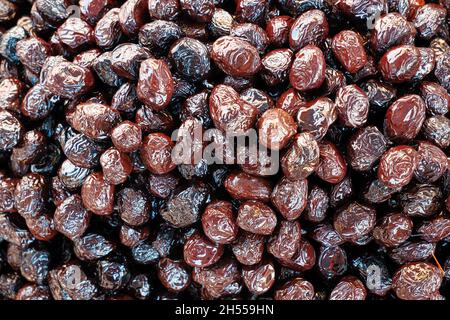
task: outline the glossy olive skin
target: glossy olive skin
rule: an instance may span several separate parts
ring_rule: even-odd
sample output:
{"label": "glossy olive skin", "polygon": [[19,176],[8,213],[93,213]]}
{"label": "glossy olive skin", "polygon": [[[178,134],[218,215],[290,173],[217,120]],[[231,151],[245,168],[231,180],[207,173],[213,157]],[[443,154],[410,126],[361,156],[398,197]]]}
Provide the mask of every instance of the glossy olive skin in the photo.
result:
{"label": "glossy olive skin", "polygon": [[141,63],[137,88],[137,94],[140,100],[155,110],[163,110],[169,103],[174,90],[174,84],[172,75],[167,65],[164,61],[150,58]]}
{"label": "glossy olive skin", "polygon": [[316,170],[316,174],[323,180],[329,183],[334,184],[338,183],[343,180],[347,172],[347,164],[341,153],[334,144],[328,141],[324,141],[319,144],[320,156],[320,161],[318,166]]}
{"label": "glossy olive skin", "polygon": [[[438,268],[431,264],[423,262],[417,262],[404,265],[397,271],[393,278],[393,288],[398,298],[408,300],[430,300],[434,295],[439,293],[437,291],[440,286],[442,279],[442,274]],[[423,275],[422,277],[416,277],[419,273]]]}
{"label": "glossy olive skin", "polygon": [[285,110],[273,108],[268,110],[262,114],[258,122],[259,138],[260,143],[265,146],[273,150],[278,150],[284,148],[290,139],[292,137],[296,134],[297,130],[297,126],[293,118]]}
{"label": "glossy olive skin", "polygon": [[310,175],[319,165],[319,146],[310,133],[302,133],[294,136],[294,142],[289,150],[285,154],[281,160],[282,170],[287,177],[294,180],[299,179],[303,179]]}
{"label": "glossy olive skin", "polygon": [[247,42],[236,37],[228,36],[224,36],[216,40],[213,45],[211,55],[212,59],[219,67],[222,71],[231,76],[242,77],[251,76],[258,72],[261,66],[261,61],[257,49]]}
{"label": "glossy olive skin", "polygon": [[287,49],[276,49],[266,54],[261,61],[262,66],[261,73],[264,80],[268,85],[274,86],[282,83],[287,80],[288,73],[291,66],[293,54],[291,50]]}
{"label": "glossy olive skin", "polygon": [[231,87],[223,85],[218,85],[212,90],[209,100],[209,109],[211,116],[211,118],[217,128],[226,132],[235,133],[237,134],[245,132],[252,127],[255,122],[258,111],[255,107],[242,100],[237,92]]}
{"label": "glossy olive skin", "polygon": [[374,209],[360,204],[356,202],[353,202],[338,212],[337,213],[334,220],[334,226],[336,230],[341,236],[345,240],[355,242],[362,237],[366,235],[372,231],[375,225],[376,213]]}
{"label": "glossy olive skin", "polygon": [[450,107],[450,95],[443,87],[436,83],[432,82],[425,81],[421,83],[420,89],[421,95],[426,105],[427,111],[433,115],[442,114],[446,114]]}
{"label": "glossy olive skin", "polygon": [[280,47],[284,45],[288,42],[290,29],[293,22],[293,18],[289,16],[277,16],[272,18],[267,22],[266,27],[266,32],[269,39],[270,43],[278,47]]}
{"label": "glossy olive skin", "polygon": [[184,255],[184,259],[186,263],[193,267],[207,267],[211,265],[216,263],[220,258],[222,254],[223,250],[222,245],[214,243],[208,240],[203,236],[196,233],[189,238],[185,243],[183,251]]}
{"label": "glossy olive skin", "polygon": [[114,204],[114,194],[115,190],[114,186],[106,182],[103,173],[93,173],[87,178],[83,184],[81,191],[81,196],[83,200],[83,205],[89,210],[98,215],[108,215],[112,213]]}
{"label": "glossy olive skin", "polygon": [[3,109],[0,113],[0,131],[1,135],[0,144],[0,150],[10,150],[18,144],[24,133],[23,127],[21,123],[13,114]]}
{"label": "glossy olive skin", "polygon": [[375,22],[373,30],[371,33],[371,47],[379,52],[383,52],[392,47],[398,45],[412,45],[417,32],[412,23],[407,20],[404,16],[396,12],[392,12],[385,15]]}
{"label": "glossy olive skin", "polygon": [[418,158],[416,150],[408,146],[404,146],[400,145],[387,150],[380,159],[380,164],[378,170],[378,177],[382,183],[389,187],[401,187],[409,183],[412,178],[417,165]]}
{"label": "glossy olive skin", "polygon": [[82,236],[88,225],[91,213],[83,207],[82,201],[80,196],[75,195],[68,198],[59,205],[56,210],[54,218],[55,224],[55,229],[59,232],[63,234],[71,239]]}
{"label": "glossy olive skin", "polygon": [[43,82],[44,87],[54,94],[67,98],[72,99],[88,92],[93,88],[95,81],[93,76],[90,70],[66,61],[62,61],[56,65],[51,66],[47,72]]}
{"label": "glossy olive skin", "polygon": [[367,295],[366,289],[363,283],[356,277],[349,276],[343,278],[336,286],[332,291],[330,295],[330,300],[365,300]]}
{"label": "glossy olive skin", "polygon": [[417,74],[420,64],[420,53],[418,49],[411,45],[402,45],[391,49],[384,54],[380,60],[379,67],[383,78],[394,83],[400,83],[409,81]]}
{"label": "glossy olive skin", "polygon": [[367,63],[367,58],[365,50],[363,44],[363,40],[359,34],[349,30],[344,30],[339,33],[333,37],[332,44],[332,49],[334,54],[347,71],[351,73],[355,73],[362,69]]}
{"label": "glossy olive skin", "polygon": [[211,203],[207,206],[203,215],[202,216],[202,224],[204,232],[207,237],[213,241],[217,243],[226,244],[232,242],[236,238],[238,231],[231,203],[223,201],[218,201]]}
{"label": "glossy olive skin", "polygon": [[240,206],[237,219],[237,223],[240,228],[246,231],[251,232],[256,234],[267,235],[271,234],[275,228],[277,222],[277,218],[273,210],[268,206],[261,202],[253,200],[248,200]]}
{"label": "glossy olive skin", "polygon": [[407,141],[415,138],[419,132],[425,119],[425,113],[426,109],[424,101],[418,95],[406,95],[394,102],[389,108],[386,113],[385,120],[385,130],[387,134],[391,139],[399,141]]}
{"label": "glossy olive skin", "polygon": [[373,126],[368,126],[358,131],[351,137],[347,148],[348,156],[350,160],[350,164],[353,169],[360,171],[366,171],[370,169],[381,156],[387,148],[387,140],[377,128]]}
{"label": "glossy olive skin", "polygon": [[158,174],[162,174],[167,173],[175,169],[176,165],[172,161],[171,153],[174,143],[168,136],[162,133],[156,133],[147,135],[144,139],[142,146],[140,150],[140,155],[141,159],[148,170],[153,173]]}
{"label": "glossy olive skin", "polygon": [[416,169],[414,173],[415,178],[420,182],[425,183],[431,183],[436,181],[443,176],[445,172],[448,167],[448,161],[444,152],[440,148],[436,146],[431,143],[424,141],[419,141],[418,146],[418,164]]}
{"label": "glossy olive skin", "polygon": [[293,181],[288,179],[284,176],[277,184],[274,188],[271,195],[271,201],[280,213],[288,220],[294,220],[298,218],[306,208],[307,203],[308,189],[308,185],[306,180],[299,180]]}
{"label": "glossy olive skin", "polygon": [[106,13],[97,23],[94,30],[94,37],[96,42],[98,46],[108,49],[114,47],[120,40],[122,36],[122,31],[120,28],[119,14],[120,10],[119,8],[113,8]]}
{"label": "glossy olive skin", "polygon": [[[323,41],[327,38],[329,30],[329,26],[325,14],[320,10],[311,10],[304,13],[297,18],[293,23],[290,29],[289,38],[289,44],[292,50],[296,51],[308,45],[313,45],[320,46]],[[312,29],[315,32],[311,32]]]}
{"label": "glossy olive skin", "polygon": [[318,99],[310,101],[304,105],[304,109],[300,106],[296,117],[299,125],[299,129],[303,131],[308,132],[313,135],[313,138],[317,140],[321,140],[327,132],[331,124],[332,124],[337,120],[338,114],[336,107],[332,100],[328,98],[318,98]]}
{"label": "glossy olive skin", "polygon": [[15,300],[401,300],[443,300],[449,298],[450,260],[447,249],[450,238],[450,117],[450,42],[449,26],[450,0],[311,0],[0,0],[0,299]]}
{"label": "glossy olive skin", "polygon": [[368,116],[370,103],[368,98],[364,91],[359,87],[355,85],[349,85],[341,88],[337,91],[336,96],[335,105],[338,112],[338,117],[341,122],[346,126],[351,127],[361,127],[366,123]]}
{"label": "glossy olive skin", "polygon": [[325,79],[325,60],[322,51],[317,47],[313,45],[308,45],[297,52],[294,59],[289,75],[289,79],[292,86],[299,91],[306,91],[319,88]]}
{"label": "glossy olive skin", "polygon": [[275,291],[274,296],[274,300],[313,300],[315,292],[313,286],[310,282],[299,277],[290,280],[285,283],[279,288]]}
{"label": "glossy olive skin", "polygon": [[182,38],[174,43],[170,50],[169,56],[174,62],[181,75],[188,79],[196,81],[204,79],[208,74],[210,70],[210,61],[207,47],[198,40],[189,38]]}

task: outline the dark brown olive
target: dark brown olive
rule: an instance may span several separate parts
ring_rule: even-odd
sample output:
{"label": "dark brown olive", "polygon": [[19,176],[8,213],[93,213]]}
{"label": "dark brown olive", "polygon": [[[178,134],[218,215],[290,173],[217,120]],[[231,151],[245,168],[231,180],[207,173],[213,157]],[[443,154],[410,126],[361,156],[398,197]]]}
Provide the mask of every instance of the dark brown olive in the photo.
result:
{"label": "dark brown olive", "polygon": [[86,209],[83,205],[81,197],[77,195],[75,195],[68,198],[61,203],[57,208],[54,215],[55,229],[59,232],[71,239],[75,239],[81,237],[84,233],[88,226],[91,214]]}
{"label": "dark brown olive", "polygon": [[212,59],[219,67],[222,71],[231,76],[244,77],[251,76],[258,72],[261,66],[261,61],[257,49],[246,41],[237,37],[227,36],[223,36],[216,40],[213,45],[211,55]]}
{"label": "dark brown olive", "polygon": [[233,198],[240,200],[257,200],[265,202],[269,201],[272,190],[272,186],[268,180],[260,177],[253,176],[249,174],[242,172],[233,172],[225,179],[224,183],[224,187]]}
{"label": "dark brown olive", "polygon": [[273,150],[283,149],[289,141],[297,132],[297,125],[292,117],[286,111],[276,108],[267,110],[263,113],[258,121],[259,142],[263,145]]}
{"label": "dark brown olive", "polygon": [[206,236],[211,240],[217,243],[224,244],[230,243],[236,238],[238,231],[231,203],[224,201],[216,201],[211,203],[206,207],[205,211],[202,216],[202,224],[203,230]]}
{"label": "dark brown olive", "polygon": [[390,138],[395,140],[404,141],[414,139],[419,132],[425,119],[425,113],[426,109],[424,101],[417,95],[406,95],[394,102],[389,108],[386,113],[385,120],[385,131]]}
{"label": "dark brown olive", "polygon": [[271,234],[275,228],[277,222],[277,218],[275,212],[268,206],[261,202],[253,200],[250,200],[245,202],[240,206],[237,219],[237,223],[240,228],[246,231],[251,232],[256,234],[267,235]]}
{"label": "dark brown olive", "polygon": [[373,126],[369,126],[359,130],[350,139],[347,149],[350,164],[353,169],[360,171],[366,171],[370,169],[381,156],[387,148],[387,140],[377,128]]}
{"label": "dark brown olive", "polygon": [[190,274],[188,270],[182,261],[175,261],[168,258],[164,258],[159,261],[158,266],[158,277],[161,282],[169,291],[176,292],[180,292],[186,290],[190,282]]}
{"label": "dark brown olive", "polygon": [[262,258],[264,251],[265,243],[264,236],[244,231],[241,230],[237,239],[232,245],[232,251],[234,255],[239,262],[244,265],[254,265],[260,262]]}
{"label": "dark brown olive", "polygon": [[341,153],[334,144],[328,141],[324,141],[319,144],[320,156],[320,161],[318,166],[316,170],[316,174],[323,180],[329,183],[334,184],[338,183],[343,180],[347,172],[347,165]]}
{"label": "dark brown olive", "polygon": [[393,280],[393,288],[398,298],[406,300],[429,300],[437,293],[442,281],[442,273],[438,268],[430,263],[422,262],[408,263],[400,267],[394,275]]}
{"label": "dark brown olive", "polygon": [[416,150],[409,146],[399,145],[388,150],[382,155],[378,169],[378,177],[382,183],[389,187],[394,188],[404,186],[410,182],[418,163],[418,155]]}
{"label": "dark brown olive", "polygon": [[5,151],[10,150],[18,144],[22,137],[24,133],[24,129],[21,123],[13,114],[3,109],[0,113],[0,150]]}
{"label": "dark brown olive", "polygon": [[320,46],[325,39],[327,38],[329,30],[329,26],[325,15],[323,11],[314,9],[315,10],[310,10],[300,15],[293,23],[290,29],[289,38],[289,44],[291,48],[295,51],[301,49],[307,45],[313,45]]}
{"label": "dark brown olive", "polygon": [[213,121],[216,127],[221,130],[230,133],[244,133],[254,125],[258,111],[254,106],[241,99],[239,95],[232,87],[224,85],[218,85],[212,90],[209,100],[209,110]]}
{"label": "dark brown olive", "polygon": [[162,133],[156,133],[150,134],[144,139],[140,152],[141,158],[144,164],[149,171],[156,174],[162,174],[167,173],[173,170],[176,166],[172,160],[172,149],[174,145],[173,141],[169,137]]}
{"label": "dark brown olive", "polygon": [[200,234],[194,233],[186,242],[183,249],[184,259],[186,263],[193,267],[200,267],[204,268],[214,264],[219,260],[222,255],[223,249],[222,245],[213,243]]}
{"label": "dark brown olive", "polygon": [[274,188],[271,195],[271,201],[276,208],[286,220],[294,220],[298,218],[302,213],[307,206],[308,188],[308,184],[306,179],[293,181],[288,179],[289,178],[283,177]]}
{"label": "dark brown olive", "polygon": [[268,37],[271,44],[275,46],[280,47],[284,45],[288,42],[290,30],[291,26],[294,21],[292,17],[288,16],[277,16],[272,18],[267,22],[266,27],[266,32]]}
{"label": "dark brown olive", "polygon": [[375,226],[376,217],[376,213],[374,209],[370,207],[362,205],[356,202],[353,202],[346,207],[338,211],[335,217],[334,222],[334,227],[344,240],[355,242],[362,237],[368,234],[372,231]]}
{"label": "dark brown olive", "polygon": [[328,98],[320,98],[309,102],[304,105],[304,107],[300,107],[297,114],[297,121],[299,125],[300,130],[308,132],[312,134],[314,139],[319,140],[323,138],[327,132],[331,124],[335,122],[337,118],[337,110],[333,102]]}
{"label": "dark brown olive", "polygon": [[357,278],[352,276],[348,276],[343,278],[336,286],[332,291],[330,295],[330,300],[365,300],[367,295],[366,289],[363,283]]}
{"label": "dark brown olive", "polygon": [[300,91],[306,91],[319,88],[325,80],[325,71],[326,67],[325,60],[323,53],[319,48],[313,45],[308,45],[297,52],[294,59],[289,75],[290,84],[296,89]]}
{"label": "dark brown olive", "polygon": [[414,44],[414,39],[417,32],[413,24],[406,19],[402,14],[396,12],[392,12],[387,14],[375,21],[374,27],[371,33],[371,47],[379,52],[383,52],[392,47],[398,45],[410,45]]}
{"label": "dark brown olive", "polygon": [[139,29],[145,22],[148,18],[147,1],[143,0],[128,0],[120,7],[119,16],[118,14],[121,29],[125,34],[130,35],[136,35]]}
{"label": "dark brown olive", "polygon": [[450,0],[0,0],[0,300],[444,300],[449,298],[450,260],[448,246],[450,239],[450,37],[449,28]]}
{"label": "dark brown olive", "polygon": [[356,85],[349,85],[339,88],[336,94],[335,106],[337,110],[339,119],[345,126],[352,127],[361,127],[366,123],[368,116],[370,103],[368,97],[362,89]]}
{"label": "dark brown olive", "polygon": [[391,49],[384,54],[380,60],[379,67],[382,75],[385,79],[394,83],[399,83],[411,80],[417,73],[421,63],[420,51],[415,47],[411,45],[401,45]]}
{"label": "dark brown olive", "polygon": [[362,37],[357,33],[353,31],[349,30],[344,30],[339,33],[333,37],[332,44],[332,49],[334,54],[339,61],[344,67],[344,68],[351,73],[356,73],[364,67],[368,61],[364,47]]}
{"label": "dark brown olive", "polygon": [[105,181],[104,174],[97,172],[92,174],[86,178],[81,189],[81,196],[83,200],[83,205],[89,210],[98,215],[108,215],[112,213],[114,204],[114,193],[115,189],[114,185],[112,185]]}
{"label": "dark brown olive", "polygon": [[156,110],[163,110],[169,103],[174,90],[174,84],[172,75],[167,65],[164,61],[150,58],[141,63],[139,74],[139,78],[137,86],[137,95],[141,101],[150,107]]}
{"label": "dark brown olive", "polygon": [[264,262],[260,264],[252,266],[244,266],[242,271],[242,275],[243,281],[249,291],[256,295],[260,295],[270,290],[275,282],[275,268],[272,262]]}
{"label": "dark brown olive", "polygon": [[315,292],[312,284],[308,281],[298,277],[288,281],[276,290],[274,294],[274,300],[313,300]]}
{"label": "dark brown olive", "polygon": [[373,237],[382,244],[388,247],[396,247],[403,243],[408,239],[412,232],[413,224],[412,220],[407,216],[403,214],[398,213],[394,213],[384,217],[378,226],[373,229]]}
{"label": "dark brown olive", "polygon": [[304,179],[316,170],[319,164],[320,158],[320,149],[312,134],[305,132],[299,134],[294,137],[292,145],[284,155],[281,160],[282,169],[285,175],[290,179],[295,180]]}

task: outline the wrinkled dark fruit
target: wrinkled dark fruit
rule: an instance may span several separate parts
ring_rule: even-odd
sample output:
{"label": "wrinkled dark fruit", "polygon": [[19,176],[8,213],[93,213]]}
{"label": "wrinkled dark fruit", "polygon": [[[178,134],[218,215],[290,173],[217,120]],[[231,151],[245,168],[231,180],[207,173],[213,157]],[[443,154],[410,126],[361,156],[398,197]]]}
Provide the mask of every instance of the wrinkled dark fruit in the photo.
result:
{"label": "wrinkled dark fruit", "polygon": [[449,300],[450,244],[450,0],[163,0],[0,0],[0,300],[394,300]]}

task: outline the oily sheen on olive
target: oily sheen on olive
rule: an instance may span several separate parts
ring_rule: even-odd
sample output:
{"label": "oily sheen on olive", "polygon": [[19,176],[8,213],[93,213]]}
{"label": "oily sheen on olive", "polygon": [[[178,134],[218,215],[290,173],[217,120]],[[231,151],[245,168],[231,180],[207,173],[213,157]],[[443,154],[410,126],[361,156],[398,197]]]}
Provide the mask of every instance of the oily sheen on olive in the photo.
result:
{"label": "oily sheen on olive", "polygon": [[344,300],[450,300],[450,0],[441,0],[85,0],[0,0],[0,300]]}

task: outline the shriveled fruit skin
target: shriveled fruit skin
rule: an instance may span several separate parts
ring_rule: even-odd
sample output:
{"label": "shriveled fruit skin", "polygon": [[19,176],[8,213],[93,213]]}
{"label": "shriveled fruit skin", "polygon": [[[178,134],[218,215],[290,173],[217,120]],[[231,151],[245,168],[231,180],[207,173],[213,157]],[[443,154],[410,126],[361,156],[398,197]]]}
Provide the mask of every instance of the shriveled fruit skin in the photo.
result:
{"label": "shriveled fruit skin", "polygon": [[398,298],[405,300],[428,300],[432,299],[434,295],[438,294],[438,290],[442,281],[442,273],[437,267],[429,263],[423,262],[413,262],[401,266],[394,275],[393,280],[393,288]]}
{"label": "shriveled fruit skin", "polygon": [[112,213],[114,204],[114,197],[115,189],[114,185],[112,185],[105,181],[104,175],[101,173],[93,173],[85,180],[81,189],[81,197],[83,201],[83,205],[89,210],[98,215],[108,215]]}
{"label": "shriveled fruit skin", "polygon": [[376,217],[376,213],[374,209],[370,207],[362,205],[356,202],[353,202],[338,212],[337,213],[334,220],[334,226],[337,232],[341,235],[344,240],[355,242],[362,237],[366,235],[372,231],[375,226]]}
{"label": "shriveled fruit skin", "polygon": [[348,276],[341,280],[332,291],[330,295],[330,300],[365,300],[367,294],[366,289],[363,283],[356,277]]}
{"label": "shriveled fruit skin", "polygon": [[79,237],[81,237],[87,228],[90,218],[91,213],[85,209],[82,203],[81,197],[75,195],[68,198],[61,203],[57,208],[54,215],[55,227],[57,231],[72,239]]}
{"label": "shriveled fruit skin", "polygon": [[320,10],[309,10],[298,17],[293,23],[290,29],[289,36],[289,44],[292,49],[296,51],[308,45],[313,44],[319,46],[321,45],[328,35],[329,27],[327,19],[324,13]]}
{"label": "shriveled fruit skin", "polygon": [[289,75],[289,79],[292,86],[299,91],[306,91],[319,88],[325,79],[325,59],[321,50],[317,47],[313,45],[308,45],[297,52],[294,59]]}
{"label": "shriveled fruit skin", "polygon": [[226,85],[216,85],[212,91],[209,100],[209,109],[211,116],[211,118],[217,128],[225,132],[239,134],[244,133],[253,126],[256,121],[256,117],[258,112],[256,108],[240,98],[239,94],[231,87]]}
{"label": "shriveled fruit skin", "polygon": [[394,102],[389,108],[386,113],[385,120],[385,130],[387,134],[391,139],[399,141],[406,141],[414,139],[419,132],[425,119],[425,113],[426,109],[425,104],[421,97],[417,95],[406,95]]}
{"label": "shriveled fruit skin", "polygon": [[348,72],[355,73],[364,67],[367,62],[367,58],[364,46],[363,45],[363,40],[359,34],[353,31],[348,30],[344,30],[339,33],[333,37],[332,45],[332,49],[334,54]]}
{"label": "shriveled fruit skin", "polygon": [[284,177],[278,183],[273,190],[271,196],[271,202],[283,216],[285,218],[289,220],[295,220],[300,216],[307,206],[308,186],[307,180],[300,180],[292,181]]}
{"label": "shriveled fruit skin", "polygon": [[257,49],[247,42],[236,37],[228,36],[223,36],[216,40],[213,45],[211,56],[213,60],[219,67],[222,71],[231,76],[244,77],[251,76],[258,72],[261,67],[261,61]]}
{"label": "shriveled fruit skin", "polygon": [[232,242],[236,238],[238,231],[236,223],[231,202],[221,201],[216,201],[211,203],[206,207],[205,211],[202,216],[202,224],[204,232],[208,238],[217,243],[226,244]]}
{"label": "shriveled fruit skin", "polygon": [[415,168],[416,169],[418,160],[417,151],[411,147],[402,145],[399,145],[388,150],[382,155],[378,169],[378,177],[382,183],[389,187],[402,187],[409,183],[413,176]]}
{"label": "shriveled fruit skin", "polygon": [[240,206],[237,219],[237,223],[240,228],[249,232],[264,235],[268,235],[272,233],[277,223],[277,218],[273,210],[268,206],[261,202],[253,200],[248,200]]}
{"label": "shriveled fruit skin", "polygon": [[139,77],[137,87],[137,94],[140,100],[147,105],[156,110],[163,110],[169,103],[174,91],[174,82],[169,68],[164,60],[158,60],[153,58],[149,58],[141,63],[139,71]]}
{"label": "shriveled fruit skin", "polygon": [[450,221],[450,0],[0,0],[0,300],[434,300],[448,300]]}
{"label": "shriveled fruit skin", "polygon": [[95,84],[94,76],[90,70],[67,61],[62,61],[56,65],[52,66],[47,72],[43,82],[44,87],[54,94],[70,99],[75,98],[92,90]]}
{"label": "shriveled fruit skin", "polygon": [[394,83],[400,83],[404,82],[409,81],[415,76],[419,68],[420,64],[420,54],[419,50],[415,47],[411,45],[402,45],[391,49],[384,54],[379,63],[379,67],[383,78]]}
{"label": "shriveled fruit skin", "polygon": [[281,160],[281,165],[283,172],[286,176],[288,178],[292,180],[300,180],[306,178],[316,170],[320,161],[320,151],[318,143],[315,140],[312,134],[306,132],[296,135],[293,139],[293,143],[291,146],[283,156]]}
{"label": "shriveled fruit skin", "polygon": [[165,206],[160,210],[161,217],[175,227],[178,228],[186,227],[196,222],[200,219],[201,212],[209,198],[210,194],[208,186],[202,183],[197,183],[190,186],[178,188],[170,197],[167,201]]}
{"label": "shriveled fruit skin", "polygon": [[308,281],[298,277],[288,281],[275,291],[274,298],[276,300],[312,300],[314,296],[315,291],[313,285]]}
{"label": "shriveled fruit skin", "polygon": [[358,131],[350,138],[347,149],[349,160],[350,158],[350,164],[353,169],[360,171],[366,171],[370,169],[381,156],[387,148],[387,140],[377,127],[373,126],[368,126]]}
{"label": "shriveled fruit skin", "polygon": [[195,233],[187,240],[184,246],[183,251],[184,259],[186,263],[193,267],[202,267],[202,268],[210,266],[214,264],[219,260],[222,255],[223,251],[223,246],[219,244],[214,243],[210,241],[203,236],[197,233]]}
{"label": "shriveled fruit skin", "polygon": [[232,198],[239,200],[257,200],[265,202],[269,202],[272,189],[271,184],[269,180],[264,178],[253,176],[244,172],[233,172],[229,175],[228,175],[224,182],[224,186]]}

